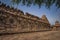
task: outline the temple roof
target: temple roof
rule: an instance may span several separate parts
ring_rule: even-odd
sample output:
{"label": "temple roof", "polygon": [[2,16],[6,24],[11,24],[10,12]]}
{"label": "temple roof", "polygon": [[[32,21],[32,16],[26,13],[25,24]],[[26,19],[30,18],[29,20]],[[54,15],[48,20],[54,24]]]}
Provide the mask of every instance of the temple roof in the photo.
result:
{"label": "temple roof", "polygon": [[55,26],[59,26],[60,28],[60,24],[59,21],[56,21],[55,24]]}
{"label": "temple roof", "polygon": [[49,23],[48,19],[47,19],[46,15],[42,15],[42,17],[41,17],[45,22]]}

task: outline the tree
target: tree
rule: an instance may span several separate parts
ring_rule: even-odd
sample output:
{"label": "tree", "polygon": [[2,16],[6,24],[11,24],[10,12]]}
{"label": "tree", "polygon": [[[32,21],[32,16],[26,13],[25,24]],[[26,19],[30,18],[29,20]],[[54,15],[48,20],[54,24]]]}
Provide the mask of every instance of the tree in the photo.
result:
{"label": "tree", "polygon": [[34,5],[39,5],[37,6],[41,7],[41,5],[45,5],[47,8],[51,8],[49,7],[52,6],[54,3],[56,7],[59,8],[60,8],[60,0],[10,0],[15,4],[23,3],[21,4],[25,5],[30,6],[33,4]]}

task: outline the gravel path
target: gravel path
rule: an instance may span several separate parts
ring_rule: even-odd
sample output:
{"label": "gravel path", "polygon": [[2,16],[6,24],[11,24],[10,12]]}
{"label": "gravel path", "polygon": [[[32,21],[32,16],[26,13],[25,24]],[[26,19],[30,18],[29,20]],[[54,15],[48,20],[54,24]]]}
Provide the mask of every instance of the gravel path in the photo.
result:
{"label": "gravel path", "polygon": [[0,36],[0,40],[60,40],[60,31],[49,31],[45,32],[40,32],[28,33],[16,34],[10,35],[6,35]]}

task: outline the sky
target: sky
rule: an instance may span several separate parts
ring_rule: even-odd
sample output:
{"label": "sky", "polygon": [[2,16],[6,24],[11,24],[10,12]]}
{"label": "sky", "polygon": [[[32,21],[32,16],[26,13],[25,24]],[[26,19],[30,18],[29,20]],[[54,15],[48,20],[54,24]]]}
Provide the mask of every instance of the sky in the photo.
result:
{"label": "sky", "polygon": [[[49,21],[51,25],[55,24],[55,22],[56,20],[60,22],[60,7],[58,10],[57,7],[54,5],[52,5],[50,9],[49,9],[42,5],[40,9],[38,6],[39,5],[34,5],[36,6],[32,5],[29,7],[25,6],[27,5],[22,5],[20,4],[18,5],[14,5],[14,9],[15,8],[22,10],[25,14],[27,12],[33,15],[35,15],[41,18],[43,16],[41,15],[46,15],[46,16]],[[10,5],[11,7],[11,3],[12,4],[10,0],[0,0],[2,2],[6,4],[6,5]]]}

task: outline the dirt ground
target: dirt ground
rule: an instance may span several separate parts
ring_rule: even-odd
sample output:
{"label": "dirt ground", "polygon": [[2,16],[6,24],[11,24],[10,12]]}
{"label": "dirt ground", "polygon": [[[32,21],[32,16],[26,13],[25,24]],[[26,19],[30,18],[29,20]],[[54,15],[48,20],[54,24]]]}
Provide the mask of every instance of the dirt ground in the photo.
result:
{"label": "dirt ground", "polygon": [[26,33],[19,34],[7,35],[0,36],[0,40],[60,40],[60,31],[47,31],[45,32],[38,32]]}

